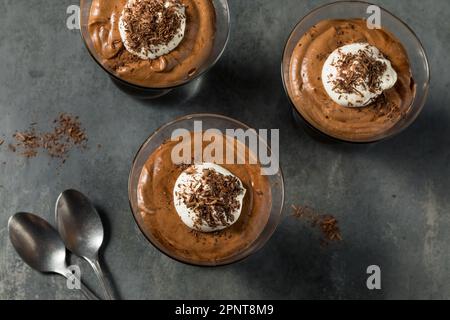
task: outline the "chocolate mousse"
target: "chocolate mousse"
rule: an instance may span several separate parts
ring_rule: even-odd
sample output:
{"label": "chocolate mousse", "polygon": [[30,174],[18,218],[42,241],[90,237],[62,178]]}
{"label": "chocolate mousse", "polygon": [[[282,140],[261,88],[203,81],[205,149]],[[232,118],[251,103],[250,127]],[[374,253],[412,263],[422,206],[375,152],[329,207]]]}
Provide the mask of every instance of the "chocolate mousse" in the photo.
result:
{"label": "chocolate mousse", "polygon": [[213,48],[215,33],[215,10],[211,0],[93,0],[90,12],[88,30],[98,58],[103,66],[121,79],[136,85],[152,88],[162,88],[175,86],[184,82],[196,75],[207,63]]}
{"label": "chocolate mousse", "polygon": [[345,141],[360,142],[375,141],[384,137],[409,112],[415,96],[416,88],[406,50],[398,39],[386,29],[370,29],[365,20],[359,19],[349,20],[325,20],[315,25],[300,39],[293,52],[290,63],[287,90],[296,110],[309,124],[329,136]]}
{"label": "chocolate mousse", "polygon": [[[190,142],[170,141],[164,143],[150,155],[140,175],[137,194],[138,208],[135,217],[145,235],[158,247],[174,258],[194,264],[219,264],[240,254],[254,244],[268,223],[272,204],[271,188],[268,177],[261,175],[261,166],[249,160],[247,164],[214,164],[205,158],[203,163],[195,164],[174,164],[172,160],[172,152],[177,145]],[[236,154],[241,150],[245,150],[245,156],[249,159],[255,157],[248,148],[242,148],[237,139],[224,136],[224,148],[229,147],[234,148]],[[203,142],[203,148],[207,147],[208,143]]]}

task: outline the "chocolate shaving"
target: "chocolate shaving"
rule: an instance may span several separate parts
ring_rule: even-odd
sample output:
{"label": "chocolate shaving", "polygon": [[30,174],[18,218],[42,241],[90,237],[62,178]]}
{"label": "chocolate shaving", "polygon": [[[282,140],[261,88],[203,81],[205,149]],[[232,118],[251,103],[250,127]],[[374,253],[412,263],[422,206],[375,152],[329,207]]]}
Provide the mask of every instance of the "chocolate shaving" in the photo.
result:
{"label": "chocolate shaving", "polygon": [[387,64],[374,58],[365,50],[360,50],[355,54],[349,53],[345,54],[342,58],[335,62],[334,66],[339,70],[339,74],[337,75],[337,79],[333,80],[334,90],[335,91],[342,94],[357,94],[363,97],[363,95],[357,87],[361,87],[368,90],[373,93],[376,93],[380,91],[380,86],[382,82],[382,76],[387,69]]}
{"label": "chocolate shaving", "polygon": [[[196,219],[193,226],[199,227],[206,223],[209,227],[214,228],[220,226],[228,226],[235,222],[233,213],[241,206],[238,198],[244,191],[238,179],[232,175],[227,176],[210,169],[204,169],[201,178],[193,183],[182,186],[182,191],[178,195],[182,200],[186,207],[194,211],[196,215]],[[191,172],[184,171],[188,174],[195,174],[195,169]]]}
{"label": "chocolate shaving", "polygon": [[324,215],[317,212],[313,209],[309,207],[305,206],[297,206],[293,205],[292,208],[293,212],[292,216],[298,219],[304,219],[311,223],[312,227],[317,227],[321,232],[323,237],[322,242],[321,240],[322,245],[327,245],[333,241],[342,241],[343,239],[340,231],[339,224],[336,218],[330,215]]}
{"label": "chocolate shaving", "polygon": [[147,53],[152,52],[151,47],[155,46],[168,44],[174,37],[181,26],[182,20],[177,9],[182,4],[177,0],[172,0],[169,6],[165,5],[166,1],[160,0],[137,0],[133,6],[125,7],[123,17],[124,26],[127,34],[128,46],[132,49],[139,52],[143,51]]}
{"label": "chocolate shaving", "polygon": [[324,53],[320,53],[316,55],[316,59],[319,59],[317,60],[322,61],[326,59],[327,57],[328,56]]}
{"label": "chocolate shaving", "polygon": [[138,63],[142,61],[139,57],[132,54],[126,50],[123,50],[118,53],[117,58],[110,61],[107,61],[106,64],[109,68],[111,68],[117,72],[122,68],[134,63]]}
{"label": "chocolate shaving", "polygon": [[[176,164],[175,167],[178,170],[183,172],[184,171],[189,170],[187,169],[192,170],[191,168],[193,168],[192,163],[178,163],[180,164]],[[193,173],[189,171],[190,172],[186,172],[189,174]],[[194,161],[194,159],[191,160]]]}
{"label": "chocolate shaving", "polygon": [[20,132],[16,132],[13,136],[15,143],[9,145],[10,150],[13,152],[19,151],[21,155],[28,158],[32,158],[37,156],[39,149],[45,150],[51,157],[58,158],[65,158],[69,150],[74,146],[83,146],[87,141],[87,136],[78,119],[78,117],[63,113],[53,122],[55,126],[52,132],[38,132],[33,126],[36,124],[32,124],[30,129]]}
{"label": "chocolate shaving", "polygon": [[369,107],[373,108],[375,112],[374,119],[376,118],[385,117],[389,120],[393,122],[399,121],[398,120],[398,115],[402,113],[400,108],[399,105],[394,102],[391,101],[387,98],[385,93],[383,93],[373,101]]}

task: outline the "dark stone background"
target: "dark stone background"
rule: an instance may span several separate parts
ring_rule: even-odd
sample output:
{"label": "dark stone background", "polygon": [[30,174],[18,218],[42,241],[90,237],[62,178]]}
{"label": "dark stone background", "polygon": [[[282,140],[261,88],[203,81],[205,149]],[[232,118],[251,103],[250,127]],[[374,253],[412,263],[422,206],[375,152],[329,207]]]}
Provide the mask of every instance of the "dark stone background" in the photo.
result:
{"label": "dark stone background", "polygon": [[[428,52],[433,73],[431,92],[426,107],[420,117],[406,132],[387,142],[358,148],[318,143],[294,126],[280,78],[280,59],[285,41],[296,22],[310,10],[327,1],[283,0],[230,0],[232,27],[229,45],[221,61],[199,82],[197,91],[182,98],[170,96],[154,101],[139,101],[119,91],[86,52],[78,32],[66,30],[66,7],[76,1],[64,0],[38,1],[2,0],[0,6],[0,137],[9,141],[15,130],[26,129],[31,121],[46,125],[61,111],[78,114],[90,137],[89,148],[85,153],[74,149],[64,166],[43,155],[31,160],[21,158],[8,151],[7,145],[0,146],[0,299],[77,299],[83,296],[66,289],[64,279],[54,276],[43,276],[33,271],[18,258],[8,240],[7,219],[16,211],[32,211],[53,221],[54,204],[58,194],[66,188],[77,188],[88,194],[102,210],[109,233],[104,258],[121,297],[129,299],[175,299],[218,298],[233,299],[438,298],[450,298],[450,225],[448,193],[450,189],[450,120],[449,98],[450,86],[450,2],[446,0],[377,1],[410,24],[422,40]],[[256,128],[281,128],[281,160],[286,179],[286,204],[285,217],[270,242],[259,252],[243,262],[231,266],[209,269],[186,266],[165,257],[147,243],[135,224],[128,206],[127,178],[133,156],[141,144],[157,127],[174,118],[194,112],[216,112],[236,118]],[[334,215],[339,219],[345,242],[321,249],[320,234],[305,223],[289,217],[291,205],[302,203]],[[366,289],[366,267],[373,264],[381,265],[383,291],[373,292]],[[82,263],[86,282],[95,288],[99,286],[87,265]]]}

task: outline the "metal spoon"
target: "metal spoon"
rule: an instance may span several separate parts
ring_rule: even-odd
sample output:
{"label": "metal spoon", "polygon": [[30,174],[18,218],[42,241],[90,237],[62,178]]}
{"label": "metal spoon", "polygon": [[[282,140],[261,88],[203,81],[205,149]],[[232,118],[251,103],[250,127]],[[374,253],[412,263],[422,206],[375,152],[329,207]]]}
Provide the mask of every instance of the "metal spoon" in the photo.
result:
{"label": "metal spoon", "polygon": [[113,292],[108,282],[105,277],[99,262],[98,253],[102,245],[104,237],[104,231],[101,219],[97,211],[89,199],[81,193],[75,190],[66,190],[58,198],[55,211],[57,227],[62,239],[69,250],[75,254],[85,259],[92,267],[102,285],[108,299],[114,299]]}
{"label": "metal spoon", "polygon": [[[66,249],[56,230],[45,220],[35,215],[28,213],[17,213],[9,219],[8,226],[10,240],[13,246],[21,258],[32,268],[42,273],[53,273],[61,275],[68,279],[73,278],[73,273],[69,270],[66,260]],[[81,283],[81,291],[88,299],[95,300],[99,298],[89,290],[86,286]]]}

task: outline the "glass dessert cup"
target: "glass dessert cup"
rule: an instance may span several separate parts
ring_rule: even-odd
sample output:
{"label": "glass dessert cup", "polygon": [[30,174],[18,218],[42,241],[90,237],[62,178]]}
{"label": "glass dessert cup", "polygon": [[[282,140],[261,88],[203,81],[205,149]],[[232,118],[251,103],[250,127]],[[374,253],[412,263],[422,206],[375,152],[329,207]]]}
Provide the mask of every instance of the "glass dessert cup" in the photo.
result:
{"label": "glass dessert cup", "polygon": [[111,79],[120,89],[129,94],[140,98],[149,99],[161,97],[175,89],[188,84],[199,78],[212,68],[218,61],[224,52],[229,39],[230,21],[230,14],[227,0],[211,0],[215,9],[216,21],[216,30],[213,47],[209,57],[193,76],[186,79],[182,79],[170,86],[166,87],[147,87],[136,84],[126,80],[117,75],[114,71],[103,64],[101,58],[95,49],[89,33],[88,27],[90,12],[93,0],[80,0],[80,22],[81,34],[85,45],[90,55],[105,72],[109,75]]}
{"label": "glass dessert cup", "polygon": [[288,38],[283,55],[281,72],[285,91],[290,101],[295,122],[305,129],[307,133],[324,142],[339,142],[361,144],[379,142],[395,136],[410,126],[419,115],[425,104],[428,92],[430,80],[430,74],[428,60],[424,49],[420,41],[412,30],[402,21],[391,13],[381,7],[381,26],[391,32],[403,45],[408,55],[413,78],[416,85],[416,92],[413,102],[405,116],[391,128],[381,134],[365,139],[345,139],[325,132],[306,119],[306,117],[296,108],[292,97],[291,78],[290,72],[291,62],[294,50],[302,37],[315,25],[323,20],[348,19],[366,19],[371,15],[367,13],[368,7],[372,4],[359,1],[339,1],[319,7],[312,11],[297,24]]}
{"label": "glass dessert cup", "polygon": [[[171,139],[172,132],[177,129],[185,129],[194,132],[194,121],[202,121],[202,130],[217,129],[224,133],[226,129],[241,129],[246,130],[250,128],[247,125],[227,117],[213,114],[196,114],[182,117],[163,126],[150,136],[140,148],[135,158],[130,172],[128,189],[129,193],[129,201],[134,218],[141,231],[150,243],[164,254],[180,262],[192,265],[203,266],[217,266],[231,264],[244,259],[259,250],[271,237],[280,221],[284,200],[284,183],[281,168],[276,174],[266,177],[271,194],[271,204],[270,213],[263,229],[256,238],[242,249],[220,260],[214,260],[202,261],[196,258],[187,258],[179,253],[175,250],[169,250],[167,246],[145,227],[141,213],[138,207],[138,185],[143,168],[149,158],[155,151],[159,147],[165,142]],[[259,137],[259,147],[271,151],[265,142]]]}

